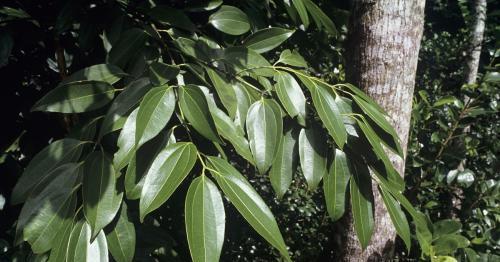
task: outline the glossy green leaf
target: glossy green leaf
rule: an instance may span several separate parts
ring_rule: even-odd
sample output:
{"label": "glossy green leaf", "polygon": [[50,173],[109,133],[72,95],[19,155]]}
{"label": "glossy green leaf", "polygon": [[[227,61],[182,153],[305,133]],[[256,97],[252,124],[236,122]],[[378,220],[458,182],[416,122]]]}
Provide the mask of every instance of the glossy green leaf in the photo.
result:
{"label": "glossy green leaf", "polygon": [[95,238],[100,231],[113,220],[120,207],[123,193],[118,194],[116,191],[116,179],[114,169],[110,160],[106,154],[102,152],[94,152],[89,155],[85,161],[83,169],[84,170],[83,179],[83,187],[82,191],[83,199],[83,209],[85,217],[91,227],[92,233],[92,239]]}
{"label": "glossy green leaf", "polygon": [[168,200],[168,199],[188,174],[193,167],[196,161],[196,148],[193,143],[179,142],[170,145],[160,152],[152,164],[146,176],[142,189],[139,207],[140,211],[140,220],[143,221],[145,216],[159,207]]}
{"label": "glossy green leaf", "polygon": [[230,117],[234,117],[236,113],[238,105],[237,100],[236,94],[232,84],[226,78],[216,71],[207,67],[206,68],[207,73],[215,89],[220,100],[226,109]]}
{"label": "glossy green leaf", "polygon": [[337,145],[342,149],[347,140],[347,135],[346,128],[343,122],[343,120],[338,107],[332,94],[324,86],[316,85],[311,92],[314,105],[320,118]]}
{"label": "glossy green leaf", "polygon": [[332,20],[323,12],[321,8],[316,5],[315,3],[310,0],[302,0],[302,1],[313,19],[314,20],[316,25],[321,29],[325,29],[329,34],[333,36],[337,36],[338,33],[336,28]]}
{"label": "glossy green leaf", "polygon": [[202,90],[198,86],[192,85],[187,85],[179,88],[179,105],[182,112],[184,116],[191,125],[195,130],[206,138],[218,143],[221,143],[219,136],[218,136],[216,127],[209,110],[208,104],[205,96]]}
{"label": "glossy green leaf", "polygon": [[285,133],[281,139],[281,142],[275,158],[269,173],[271,184],[278,198],[282,198],[290,186],[292,182],[292,177],[295,172],[297,168],[298,162],[298,130],[292,128],[285,132]]}
{"label": "glossy green leaf", "polygon": [[235,114],[234,119],[235,124],[241,134],[244,135],[245,133],[245,125],[249,107],[256,101],[245,87],[241,84],[237,83],[237,84],[233,86],[236,95],[237,105]]}
{"label": "glossy green leaf", "polygon": [[434,103],[433,106],[436,107],[443,106],[443,105],[456,103],[456,102],[458,99],[454,96],[449,95],[451,96],[446,96],[441,98]]}
{"label": "glossy green leaf", "polygon": [[29,242],[32,248],[33,252],[41,254],[52,248],[56,236],[62,224],[66,221],[72,219],[72,210],[74,210],[76,203],[76,199],[72,197],[74,188],[78,175],[79,164],[69,163],[56,168],[53,172],[53,178],[51,182],[46,185],[40,185],[34,190],[38,193],[29,197],[21,210],[17,224],[17,232],[21,239]]}
{"label": "glossy green leaf", "polygon": [[106,114],[100,129],[99,136],[100,138],[107,134],[123,127],[127,118],[127,116],[132,110],[140,101],[145,94],[150,90],[152,86],[147,78],[141,78],[128,84],[125,88],[116,98],[112,103]]}
{"label": "glossy green leaf", "polygon": [[332,220],[333,221],[337,221],[344,215],[345,211],[345,202],[347,187],[350,179],[351,173],[348,160],[346,154],[342,151],[336,149],[335,152],[334,160],[329,170],[328,174],[325,175],[323,185],[325,199],[328,213]]}
{"label": "glossy green leaf", "polygon": [[362,163],[356,162],[351,164],[352,177],[350,180],[350,190],[352,210],[355,231],[359,241],[363,249],[367,248],[374,230],[373,200],[372,183],[368,168]]}
{"label": "glossy green leaf", "polygon": [[110,233],[106,235],[106,238],[110,253],[117,262],[129,262],[133,261],[136,245],[136,236],[134,224],[130,220],[129,215],[127,210],[127,206],[124,201],[121,208],[120,215],[113,229]]}
{"label": "glossy green leaf", "polygon": [[198,5],[194,4],[186,9],[188,10],[186,11],[195,12],[200,12],[209,11],[215,9],[221,5],[222,5],[223,1],[221,0],[207,0],[209,1],[204,1],[204,2]]}
{"label": "glossy green leaf", "polygon": [[315,190],[323,177],[327,174],[327,156],[328,148],[326,142],[326,137],[319,126],[315,126],[308,129],[301,129],[299,137],[299,155],[302,172],[307,182],[309,190]]}
{"label": "glossy green leaf", "polygon": [[282,28],[274,27],[268,28],[262,29],[256,32],[249,36],[243,41],[243,45],[250,49],[254,50],[258,53],[263,53],[272,50],[280,45],[290,37],[291,37],[295,30],[290,30]]}
{"label": "glossy green leaf", "polygon": [[228,68],[226,69],[231,73],[239,74],[243,74],[246,72],[252,72],[258,75],[263,76],[272,77],[275,71],[269,67],[271,67],[270,63],[261,55],[253,50],[243,47],[231,47],[224,49],[219,52],[219,59],[223,60],[226,64]]}
{"label": "glossy green leaf", "polygon": [[133,54],[137,53],[137,51],[143,48],[148,37],[147,33],[143,30],[138,28],[132,28],[120,34],[120,38],[117,43],[113,45],[108,55],[108,62],[112,64],[116,65],[122,68],[125,68],[129,62],[133,58]]}
{"label": "glossy green leaf", "polygon": [[348,89],[347,92],[350,93],[351,97],[358,96],[358,97],[363,99],[366,102],[374,107],[375,109],[384,114],[385,111],[376,102],[363,91],[352,84],[346,83],[342,85],[342,86]]}
{"label": "glossy green leaf", "polygon": [[73,82],[86,81],[84,80],[92,81],[105,82],[111,85],[116,83],[122,78],[127,75],[127,74],[118,67],[111,64],[96,64],[98,65],[93,65],[80,70],[63,79],[58,86],[61,86]]}
{"label": "glossy green leaf", "polygon": [[158,86],[166,84],[169,80],[173,79],[179,74],[180,70],[178,66],[166,64],[161,62],[156,62],[151,63],[148,70],[149,72],[149,78],[154,86]]}
{"label": "glossy green leaf", "polygon": [[65,139],[58,140],[50,144],[37,154],[34,157],[30,162],[19,179],[12,192],[11,199],[11,204],[18,204],[24,202],[28,197],[33,188],[38,184],[42,182],[46,183],[50,181],[51,173],[54,169],[64,164],[71,162],[76,162],[80,157],[83,147],[87,143],[74,139],[67,138]]}
{"label": "glossy green leaf", "polygon": [[68,245],[66,261],[69,262],[108,262],[108,249],[106,240],[104,232],[100,231],[95,239],[91,243],[91,228],[87,222],[82,220],[76,224],[71,233]]}
{"label": "glossy green leaf", "polygon": [[306,99],[304,95],[300,86],[292,75],[286,72],[278,72],[275,77],[276,82],[275,89],[279,99],[290,117],[297,117],[297,120],[300,125],[305,126],[306,122]]}
{"label": "glossy green leaf", "polygon": [[91,81],[80,81],[71,83],[57,87],[49,92],[32,107],[31,111],[40,111],[66,113],[80,113],[94,110],[102,107],[109,103],[113,99],[115,91],[111,85],[105,82]]}
{"label": "glossy green leaf", "polygon": [[262,174],[266,173],[270,167],[278,151],[283,130],[283,126],[281,114],[281,110],[276,102],[270,99],[262,99],[252,104],[248,111],[246,122],[246,128],[248,136],[250,149],[254,157],[257,169]]}
{"label": "glossy green leaf", "polygon": [[308,66],[307,63],[303,57],[295,50],[291,51],[287,49],[282,52],[281,53],[279,58],[278,63],[281,63],[297,67],[304,67],[304,68]]}
{"label": "glossy green leaf", "polygon": [[203,261],[219,261],[220,256],[224,240],[225,224],[225,213],[221,195],[217,187],[209,178],[203,174],[193,180],[187,192],[185,204],[185,218],[186,232],[191,256],[194,262]]}
{"label": "glossy green leaf", "polygon": [[151,9],[148,13],[153,19],[159,21],[160,23],[169,25],[192,32],[196,30],[196,26],[194,25],[186,14],[178,9],[169,7],[164,5],[158,5]]}
{"label": "glossy green leaf", "polygon": [[406,246],[408,251],[410,251],[411,243],[411,235],[409,225],[406,216],[402,210],[400,204],[387,192],[380,188],[380,193],[383,199],[386,208],[390,216],[397,233],[402,239]]}
{"label": "glossy green leaf", "polygon": [[299,15],[304,26],[306,29],[309,25],[309,17],[305,6],[303,2],[303,0],[292,0],[292,2],[296,10]]}
{"label": "glossy green leaf", "polygon": [[53,262],[66,261],[66,254],[69,240],[74,224],[73,218],[67,219],[64,223],[59,225],[60,227],[57,234],[54,239],[52,247],[50,251],[50,254],[48,262]]}
{"label": "glossy green leaf", "polygon": [[137,148],[154,137],[166,126],[170,119],[175,108],[175,94],[173,88],[166,85],[151,89],[144,97],[139,107],[136,120],[135,142]]}
{"label": "glossy green leaf", "polygon": [[139,109],[140,108],[136,108],[128,117],[121,131],[117,141],[118,150],[115,153],[113,159],[113,165],[117,171],[123,169],[127,164],[134,153],[135,147],[136,120]]}
{"label": "glossy green leaf", "polygon": [[209,23],[217,29],[227,34],[234,35],[240,35],[246,33],[250,28],[250,24],[247,16],[244,12],[237,8],[232,6],[226,5],[222,5],[220,9],[209,17]]}
{"label": "glossy green leaf", "polygon": [[214,176],[218,184],[223,191],[225,195],[231,202],[250,225],[265,239],[273,246],[278,249],[281,254],[287,261],[291,261],[285,244],[282,236],[272,212],[257,192],[253,188],[247,180],[233,167],[226,161],[220,158],[214,157],[208,157],[209,164],[211,169],[210,171]]}

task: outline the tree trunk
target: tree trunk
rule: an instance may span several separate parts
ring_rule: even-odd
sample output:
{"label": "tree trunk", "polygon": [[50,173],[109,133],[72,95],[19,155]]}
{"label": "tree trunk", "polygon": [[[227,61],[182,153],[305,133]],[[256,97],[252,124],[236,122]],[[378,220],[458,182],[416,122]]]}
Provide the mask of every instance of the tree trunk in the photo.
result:
{"label": "tree trunk", "polygon": [[[347,45],[346,70],[348,82],[352,83],[363,89],[370,96],[385,109],[401,141],[402,147],[406,155],[412,105],[412,101],[420,42],[423,30],[425,0],[354,0],[352,8]],[[392,257],[394,252],[394,243],[396,234],[392,222],[375,185],[374,184],[375,214],[375,228],[370,244],[366,250],[362,250],[355,233],[352,223],[350,223],[340,260],[347,261],[382,261]],[[404,174],[404,160],[391,153],[391,160],[400,174]],[[347,215],[346,220],[353,221]]]}
{"label": "tree trunk", "polygon": [[466,62],[466,66],[464,71],[465,81],[466,84],[472,84],[476,82],[477,75],[479,64],[481,49],[485,27],[486,14],[486,10],[487,4],[486,0],[475,0],[474,5],[474,20],[471,29],[471,35],[469,51],[469,56]]}

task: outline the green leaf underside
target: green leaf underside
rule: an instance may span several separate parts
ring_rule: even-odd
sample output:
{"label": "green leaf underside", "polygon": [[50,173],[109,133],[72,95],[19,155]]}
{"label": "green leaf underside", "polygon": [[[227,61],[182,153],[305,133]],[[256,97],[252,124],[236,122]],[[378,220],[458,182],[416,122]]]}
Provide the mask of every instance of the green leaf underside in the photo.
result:
{"label": "green leaf underside", "polygon": [[108,248],[107,243],[104,232],[100,231],[95,239],[91,243],[91,229],[89,225],[83,219],[76,224],[71,233],[68,245],[66,261],[71,262],[82,262],[87,261],[104,262],[108,262]]}
{"label": "green leaf underside", "polygon": [[365,249],[368,245],[372,236],[374,227],[373,206],[373,198],[371,177],[370,177],[368,168],[362,163],[355,162],[351,164],[352,170],[352,179],[350,179],[350,188],[352,211],[354,223],[354,227],[362,248]]}
{"label": "green leaf underside", "polygon": [[128,75],[116,66],[109,64],[97,64],[80,70],[63,79],[57,86],[61,86],[65,85],[69,83],[82,81],[89,80],[94,81],[105,82],[111,85],[116,83],[123,77]]}
{"label": "green leaf underside", "polygon": [[234,35],[240,35],[246,33],[250,28],[250,24],[247,15],[239,9],[235,7],[226,5],[222,5],[220,9],[209,17],[209,23],[217,29],[227,34]]}
{"label": "green leaf underside", "polygon": [[302,0],[292,0],[292,2],[296,10],[299,15],[304,26],[306,29],[309,25],[309,17],[305,6]]}
{"label": "green leaf underside", "polygon": [[294,129],[290,129],[282,136],[280,146],[269,173],[271,184],[278,198],[282,198],[290,186],[292,182],[292,177],[296,170],[298,162],[298,142],[297,144],[298,136],[298,130]]}
{"label": "green leaf underside", "polygon": [[190,172],[196,161],[196,152],[197,150],[193,143],[180,142],[169,145],[162,151],[161,151],[153,162],[145,177],[145,180],[142,189],[139,207],[140,213],[140,220],[143,221],[145,216],[159,207],[168,200],[168,199],[184,179]]}
{"label": "green leaf underside", "polygon": [[262,29],[254,33],[248,37],[243,41],[243,45],[251,49],[256,51],[258,53],[263,53],[271,50],[279,46],[291,36],[294,32],[294,30],[290,30],[282,28],[273,27],[269,28]]}
{"label": "green leaf underside", "polygon": [[128,117],[121,131],[117,141],[118,150],[115,152],[113,160],[113,165],[118,171],[125,167],[134,153],[135,145],[136,121],[139,108],[136,108]]}
{"label": "green leaf underside", "polygon": [[308,189],[312,191],[316,189],[321,180],[327,174],[327,153],[328,149],[325,142],[326,138],[320,127],[316,126],[308,129],[302,129],[299,136],[299,153],[301,168],[308,185]]}
{"label": "green leaf underside", "polygon": [[278,151],[283,128],[281,113],[279,107],[275,101],[270,99],[263,99],[256,102],[249,108],[246,121],[246,128],[249,140],[250,149],[254,157],[258,171],[262,174],[266,173],[270,167]]}
{"label": "green leaf underside", "polygon": [[274,77],[277,82],[275,88],[277,95],[290,117],[297,117],[297,120],[300,125],[305,126],[306,122],[306,99],[299,85],[295,79],[292,75],[286,72],[280,72]]}
{"label": "green leaf underside", "polygon": [[335,153],[335,157],[333,162],[327,175],[325,176],[323,186],[326,204],[328,213],[333,221],[339,220],[343,215],[345,211],[345,200],[347,188],[350,179],[351,173],[349,167],[349,163],[346,154],[336,148]]}
{"label": "green leaf underside", "polygon": [[186,196],[185,211],[185,221],[187,238],[192,259],[196,262],[201,261],[219,261],[220,256],[224,240],[225,224],[225,213],[221,195],[215,184],[203,174],[192,181]]}
{"label": "green leaf underside", "polygon": [[285,244],[275,219],[271,211],[256,191],[252,187],[249,183],[237,170],[224,160],[216,157],[208,157],[209,165],[212,170],[210,171],[214,176],[218,184],[226,196],[251,226],[265,239],[273,246],[278,249],[282,256],[288,261],[291,261]]}
{"label": "green leaf underside", "polygon": [[230,117],[234,118],[237,110],[238,105],[235,91],[231,84],[226,78],[216,71],[207,67],[206,68],[207,73],[215,89],[220,100],[226,109]]}
{"label": "green leaf underside", "polygon": [[135,228],[128,215],[127,206],[123,201],[119,217],[113,229],[110,233],[106,235],[106,238],[109,250],[115,261],[120,262],[129,262],[133,261],[136,245],[136,237]]}
{"label": "green leaf underside", "polygon": [[301,55],[296,51],[295,50],[291,51],[289,49],[285,49],[280,55],[278,62],[281,63],[297,67],[307,67],[307,63]]}
{"label": "green leaf underside", "polygon": [[115,91],[109,83],[94,81],[82,81],[71,83],[57,87],[48,93],[33,106],[32,111],[40,111],[66,113],[80,113],[94,110],[104,106],[112,100]]}

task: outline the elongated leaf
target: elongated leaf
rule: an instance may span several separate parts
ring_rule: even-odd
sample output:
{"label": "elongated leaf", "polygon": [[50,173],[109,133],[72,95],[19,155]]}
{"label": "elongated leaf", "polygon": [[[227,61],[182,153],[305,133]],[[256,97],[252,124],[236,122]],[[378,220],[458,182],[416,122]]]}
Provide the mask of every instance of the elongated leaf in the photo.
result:
{"label": "elongated leaf", "polygon": [[180,68],[177,66],[167,64],[154,61],[156,62],[151,63],[149,67],[149,80],[150,78],[152,84],[156,86],[164,85],[165,84],[170,80],[174,78],[179,74]]}
{"label": "elongated leaf", "polygon": [[150,10],[148,13],[153,19],[157,20],[162,23],[193,32],[196,30],[196,27],[186,15],[185,13],[177,9],[162,5],[159,5]]}
{"label": "elongated leaf", "polygon": [[235,93],[237,102],[237,106],[234,118],[235,125],[236,125],[240,133],[243,135],[245,134],[245,125],[249,107],[255,102],[255,100],[244,86],[240,84],[237,84],[233,86]]}
{"label": "elongated leaf", "polygon": [[352,84],[346,83],[342,86],[347,88],[349,93],[351,93],[351,97],[355,95],[361,98],[374,107],[380,112],[384,114],[385,111],[370,97],[363,91]]}
{"label": "elongated leaf", "polygon": [[121,208],[120,215],[113,229],[110,233],[106,235],[106,238],[110,253],[117,262],[129,262],[133,261],[135,250],[136,239],[136,235],[134,225],[130,220],[127,210],[127,206],[124,201]]}
{"label": "elongated leaf", "polygon": [[333,96],[328,91],[325,87],[316,85],[316,87],[311,91],[312,95],[313,102],[320,118],[337,145],[342,149],[347,140],[347,134],[346,129],[344,124],[338,107]]}
{"label": "elongated leaf", "polygon": [[337,36],[338,33],[336,28],[334,24],[330,18],[314,3],[310,0],[302,0],[302,1],[313,19],[318,27],[318,28],[322,29],[324,28],[329,34],[333,36]]}
{"label": "elongated leaf", "polygon": [[48,93],[33,106],[32,111],[41,111],[65,113],[80,113],[94,110],[104,106],[112,100],[115,91],[111,85],[105,82],[91,81],[80,81],[71,83],[57,87]]}
{"label": "elongated leaf", "polygon": [[217,130],[209,110],[208,104],[205,96],[202,90],[198,86],[192,85],[188,85],[180,88],[179,91],[179,105],[185,118],[186,118],[196,131],[202,135],[206,138],[218,143],[222,143],[217,133]]}
{"label": "elongated leaf", "polygon": [[308,129],[302,129],[299,136],[299,152],[301,168],[307,182],[309,190],[315,190],[323,177],[327,174],[327,154],[328,148],[325,143],[326,139],[320,127],[315,126]]}
{"label": "elongated leaf", "polygon": [[240,35],[246,33],[250,28],[250,24],[247,16],[244,12],[237,8],[232,6],[226,5],[222,5],[220,9],[209,17],[209,23],[217,29],[227,34],[234,35]]}
{"label": "elongated leaf", "polygon": [[288,189],[292,182],[292,177],[296,170],[298,162],[298,130],[292,128],[287,131],[283,136],[276,156],[272,165],[271,169],[269,173],[271,184],[278,198],[282,198]]}
{"label": "elongated leaf", "polygon": [[132,82],[125,87],[124,91],[121,92],[112,103],[106,114],[100,129],[99,136],[100,138],[107,134],[123,127],[127,118],[127,115],[131,112],[133,107],[135,107],[146,93],[150,90],[152,86],[147,78],[141,78],[137,80]]}
{"label": "elongated leaf", "polygon": [[282,135],[283,125],[279,105],[274,100],[268,99],[263,99],[256,102],[249,108],[246,123],[246,129],[248,134],[250,149],[254,157],[258,171],[262,174],[266,173],[270,167],[278,151]]}
{"label": "elongated leaf", "polygon": [[373,196],[371,179],[368,168],[363,163],[355,162],[351,164],[352,178],[350,181],[350,188],[352,211],[354,223],[354,227],[359,241],[364,250],[368,245],[372,236],[374,227],[373,206]]}
{"label": "elongated leaf", "polygon": [[198,4],[194,4],[186,9],[188,10],[186,11],[195,12],[200,12],[209,11],[215,9],[221,5],[222,5],[223,1],[221,0],[210,0],[203,3]]}
{"label": "elongated leaf", "polygon": [[192,181],[187,193],[185,205],[185,218],[186,232],[191,256],[194,262],[203,261],[219,261],[220,256],[224,240],[225,222],[225,213],[221,195],[215,184],[203,174]]}
{"label": "elongated leaf", "polygon": [[71,162],[76,162],[80,156],[85,142],[79,141],[80,140],[66,138],[66,139],[57,140],[46,147],[36,155],[30,162],[19,179],[13,190],[11,197],[11,204],[18,204],[24,202],[28,197],[31,191],[35,186],[43,181],[46,183],[52,181],[49,179],[52,170],[64,164]]}
{"label": "elongated leaf", "polygon": [[95,239],[91,243],[91,229],[85,220],[81,220],[74,227],[70,237],[68,246],[66,262],[108,262],[108,251],[107,244],[104,232],[100,231]]}
{"label": "elongated leaf", "polygon": [[290,30],[282,28],[274,27],[262,29],[256,32],[249,36],[243,41],[243,45],[251,49],[256,51],[258,53],[263,53],[271,50],[279,46],[291,36],[294,32],[294,30]]}
{"label": "elongated leaf", "polygon": [[292,2],[297,12],[298,13],[305,28],[307,28],[309,24],[309,17],[305,6],[302,0],[292,0]]}
{"label": "elongated leaf", "polygon": [[75,208],[76,200],[72,196],[74,186],[78,176],[79,164],[69,163],[56,168],[53,172],[53,180],[46,185],[40,186],[36,189],[37,194],[29,198],[26,202],[21,211],[17,225],[17,232],[21,239],[27,241],[31,244],[32,248],[35,253],[43,253],[49,250],[53,246],[55,238],[62,224],[67,220],[72,218],[72,214],[71,210]]}
{"label": "elongated leaf", "polygon": [[116,66],[109,64],[98,64],[80,70],[63,79],[58,86],[61,86],[73,82],[89,80],[94,81],[105,82],[111,85],[119,81],[123,77],[128,75]]}
{"label": "elongated leaf", "polygon": [[251,49],[243,47],[231,47],[224,49],[219,52],[219,59],[223,60],[227,64],[228,70],[232,73],[240,74],[244,74],[247,72],[252,72],[258,75],[263,76],[270,77],[274,75],[274,70],[270,68],[270,64],[263,56]]}
{"label": "elongated leaf", "polygon": [[296,51],[295,50],[291,51],[288,48],[281,53],[279,58],[278,63],[281,63],[297,67],[307,67],[307,63],[303,57]]}
{"label": "elongated leaf", "polygon": [[136,108],[128,117],[121,131],[117,141],[118,150],[114,155],[113,161],[113,165],[116,170],[120,170],[125,167],[134,153],[135,147],[136,120],[139,109],[140,108]]}
{"label": "elongated leaf", "polygon": [[232,85],[226,78],[216,71],[207,67],[206,68],[207,73],[215,89],[220,100],[226,109],[230,117],[234,118],[238,106],[236,94],[234,89]]}
{"label": "elongated leaf", "polygon": [[345,153],[337,149],[335,151],[335,158],[333,162],[327,175],[325,176],[323,186],[326,204],[328,213],[333,221],[337,221],[344,215],[345,211],[345,202],[347,186],[350,179],[351,173],[348,160]]}
{"label": "elongated leaf", "polygon": [[175,108],[175,94],[173,88],[164,85],[159,87],[154,88],[145,95],[139,107],[136,120],[136,125],[135,140],[137,148],[157,135],[167,124]]}
{"label": "elongated leaf", "polygon": [[73,218],[67,220],[62,224],[60,224],[60,228],[57,234],[54,239],[49,258],[48,262],[66,261],[66,254],[69,240],[74,224]]}
{"label": "elongated leaf", "polygon": [[196,161],[196,147],[191,143],[180,142],[169,145],[161,152],[158,155],[152,164],[146,176],[142,189],[139,208],[140,210],[140,219],[142,222],[146,215],[161,206],[172,194],[189,173]]}
{"label": "elongated leaf", "polygon": [[276,92],[280,100],[288,114],[293,118],[293,117],[297,116],[297,120],[300,125],[305,126],[306,122],[306,99],[299,85],[295,79],[292,75],[286,72],[278,72],[275,77],[276,83],[275,88]]}
{"label": "elongated leaf", "polygon": [[226,196],[251,226],[265,239],[273,246],[278,249],[281,254],[287,261],[291,261],[285,244],[282,236],[272,212],[263,200],[244,177],[233,167],[223,159],[215,157],[208,157],[210,167],[216,171],[210,171],[214,176],[218,184]]}
{"label": "elongated leaf", "polygon": [[133,28],[121,33],[119,41],[113,45],[110,51],[107,59],[109,63],[116,65],[122,68],[125,68],[130,60],[133,58],[133,54],[137,53],[137,51],[142,49],[148,37],[147,33],[143,30],[138,28]]}
{"label": "elongated leaf", "polygon": [[399,204],[389,193],[385,191],[381,188],[379,189],[387,210],[396,229],[397,234],[399,235],[404,242],[406,246],[408,251],[410,251],[411,243],[411,235],[409,225],[406,217]]}
{"label": "elongated leaf", "polygon": [[110,159],[102,152],[92,152],[87,158],[84,165],[83,184],[83,209],[85,217],[91,227],[92,233],[92,239],[94,239],[101,230],[112,221],[121,205],[122,197],[122,193],[117,194],[116,189],[115,173]]}

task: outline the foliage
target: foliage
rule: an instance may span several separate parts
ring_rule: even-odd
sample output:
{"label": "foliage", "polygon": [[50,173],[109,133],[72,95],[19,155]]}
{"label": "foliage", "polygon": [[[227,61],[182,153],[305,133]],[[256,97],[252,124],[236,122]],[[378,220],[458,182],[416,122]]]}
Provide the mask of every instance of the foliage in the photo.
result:
{"label": "foliage", "polygon": [[[291,261],[289,250],[271,208],[250,182],[251,178],[267,179],[279,198],[290,193],[294,172],[303,175],[310,192],[322,185],[330,216],[336,220],[342,216],[348,184],[357,235],[363,248],[367,246],[373,231],[372,171],[398,232],[409,248],[410,229],[401,206],[414,218],[418,235],[428,232],[427,224],[401,193],[405,184],[391,164],[382,144],[401,156],[398,138],[377,104],[356,87],[343,83],[333,84],[311,75],[315,68],[330,68],[333,64],[309,63],[291,43],[308,36],[298,30],[315,26],[323,36],[336,37],[340,32],[318,5],[309,0],[263,4],[263,0],[239,3],[216,1],[204,2],[199,5],[153,5],[149,2],[115,1],[66,3],[53,23],[40,23],[21,9],[3,8],[6,30],[21,18],[55,34],[56,58],[48,61],[50,68],[60,74],[62,81],[49,91],[32,107],[32,111],[53,112],[70,132],[66,137],[52,142],[32,158],[16,185],[9,200],[14,204],[24,203],[16,227],[16,244],[26,241],[37,259],[58,260],[63,257],[70,260],[108,261],[108,251],[116,261],[147,261],[148,257],[167,260],[217,261],[224,249],[224,238],[232,235],[225,220],[236,212],[264,239],[274,248],[274,255]],[[12,51],[11,32],[3,39],[6,61]],[[62,48],[59,41],[64,37],[71,48]],[[92,18],[106,13],[105,19],[97,23]],[[172,234],[163,231],[167,226]]]}

